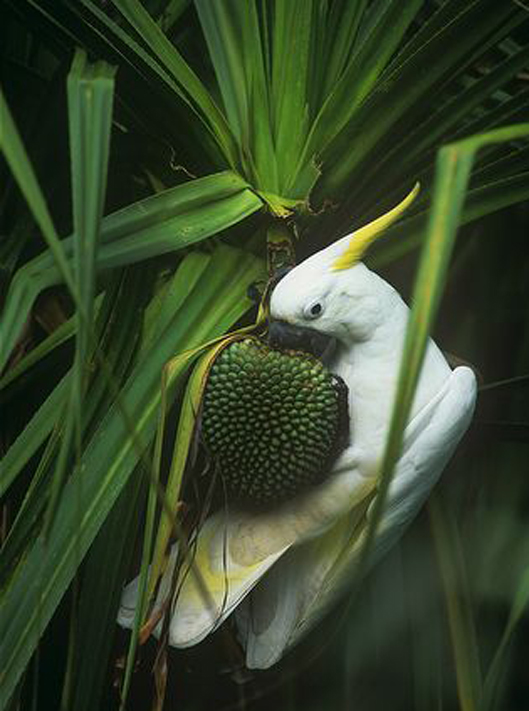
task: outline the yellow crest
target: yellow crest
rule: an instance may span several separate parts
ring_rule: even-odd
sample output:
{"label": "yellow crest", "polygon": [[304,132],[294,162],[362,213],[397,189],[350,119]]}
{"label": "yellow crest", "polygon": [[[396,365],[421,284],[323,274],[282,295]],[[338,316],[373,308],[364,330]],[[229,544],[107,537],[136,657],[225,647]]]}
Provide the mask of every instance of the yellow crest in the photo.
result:
{"label": "yellow crest", "polygon": [[350,268],[360,260],[367,249],[374,240],[386,229],[401,216],[401,215],[415,199],[421,186],[417,182],[411,192],[397,205],[389,211],[378,218],[357,230],[350,235],[350,240],[342,254],[332,263],[331,270],[342,270]]}

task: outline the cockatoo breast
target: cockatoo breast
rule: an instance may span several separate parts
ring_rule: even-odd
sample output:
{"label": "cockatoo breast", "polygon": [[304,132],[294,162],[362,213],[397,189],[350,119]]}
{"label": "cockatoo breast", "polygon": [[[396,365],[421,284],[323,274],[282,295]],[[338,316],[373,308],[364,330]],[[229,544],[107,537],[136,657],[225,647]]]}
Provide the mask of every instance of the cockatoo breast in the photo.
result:
{"label": "cockatoo breast", "polygon": [[[349,389],[349,409],[351,428],[351,442],[368,455],[369,459],[379,460],[381,443],[385,443],[397,386],[406,328],[410,311],[396,290],[376,274],[368,270],[371,296],[376,309],[380,312],[374,321],[376,325],[365,340],[352,338],[340,342],[334,359],[329,366],[331,370],[342,377]],[[445,358],[431,338],[428,344],[418,385],[416,391],[410,420],[440,391],[452,371]]]}

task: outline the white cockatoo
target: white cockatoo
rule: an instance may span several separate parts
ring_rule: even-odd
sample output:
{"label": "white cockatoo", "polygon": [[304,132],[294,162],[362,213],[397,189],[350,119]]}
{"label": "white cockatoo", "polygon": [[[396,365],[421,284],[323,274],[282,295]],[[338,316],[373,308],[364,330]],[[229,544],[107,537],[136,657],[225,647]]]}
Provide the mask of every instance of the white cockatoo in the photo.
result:
{"label": "white cockatoo", "polygon": [[[330,245],[293,268],[276,286],[271,296],[270,316],[284,327],[309,328],[335,339],[337,346],[328,367],[347,383],[349,395],[350,441],[324,482],[263,513],[245,510],[232,505],[211,515],[197,533],[192,561],[185,567],[176,597],[170,604],[169,642],[180,649],[200,643],[234,612],[240,641],[245,648],[247,668],[267,669],[316,624],[344,590],[354,574],[376,493],[380,466],[390,422],[409,311],[397,291],[360,261],[368,245],[402,212],[416,194],[416,188],[400,205],[370,224]],[[422,505],[470,422],[475,405],[476,383],[472,370],[465,366],[452,370],[437,345],[429,340],[403,444],[374,541],[371,562],[379,557],[396,541]],[[124,627],[132,627],[138,588],[137,578],[123,592],[118,621]],[[177,557],[177,546],[173,547],[156,599],[158,609],[166,602]]]}

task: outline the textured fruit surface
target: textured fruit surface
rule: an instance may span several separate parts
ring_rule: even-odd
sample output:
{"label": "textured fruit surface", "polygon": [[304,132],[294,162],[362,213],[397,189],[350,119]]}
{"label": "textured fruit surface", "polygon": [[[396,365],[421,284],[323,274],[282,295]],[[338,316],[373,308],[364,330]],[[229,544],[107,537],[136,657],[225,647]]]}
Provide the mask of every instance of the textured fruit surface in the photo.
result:
{"label": "textured fruit surface", "polygon": [[305,488],[320,482],[328,475],[331,465],[339,451],[343,428],[344,393],[342,381],[332,374],[313,356],[301,352],[274,350],[254,337],[232,343],[223,350],[211,368],[203,401],[202,430],[204,441],[231,497],[250,503],[265,505],[286,500]]}

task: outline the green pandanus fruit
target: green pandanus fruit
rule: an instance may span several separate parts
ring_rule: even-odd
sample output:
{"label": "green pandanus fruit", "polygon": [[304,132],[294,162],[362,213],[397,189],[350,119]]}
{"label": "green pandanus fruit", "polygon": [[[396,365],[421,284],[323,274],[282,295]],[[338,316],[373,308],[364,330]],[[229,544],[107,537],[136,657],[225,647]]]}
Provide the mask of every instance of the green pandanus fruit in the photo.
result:
{"label": "green pandanus fruit", "polygon": [[202,432],[205,444],[222,478],[229,496],[246,504],[264,506],[279,503],[322,481],[327,477],[336,458],[346,443],[348,431],[347,388],[341,379],[329,372],[317,358],[304,352],[274,349],[254,336],[232,343],[222,350],[210,370],[203,401]]}

